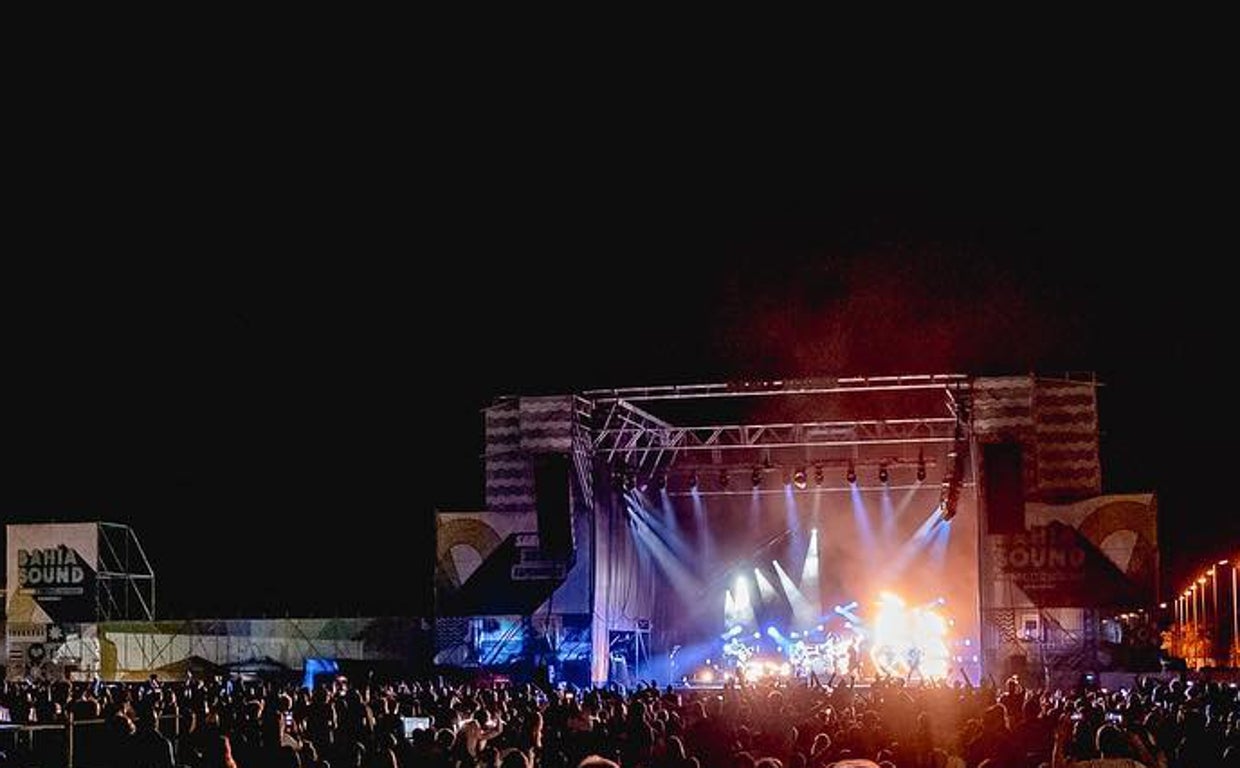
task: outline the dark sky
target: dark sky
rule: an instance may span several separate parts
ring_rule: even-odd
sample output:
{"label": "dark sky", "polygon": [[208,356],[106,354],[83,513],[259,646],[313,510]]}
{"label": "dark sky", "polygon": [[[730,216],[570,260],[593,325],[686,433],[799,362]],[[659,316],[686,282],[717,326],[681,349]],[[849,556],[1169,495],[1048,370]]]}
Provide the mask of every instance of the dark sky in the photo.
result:
{"label": "dark sky", "polygon": [[1217,159],[1193,128],[1133,130],[1131,123],[998,118],[948,129],[915,111],[877,131],[835,132],[778,115],[700,117],[597,107],[549,125],[476,110],[415,141],[394,130],[294,137],[259,130],[230,144],[165,142],[119,157],[89,145],[36,181],[21,206],[14,269],[3,281],[5,403],[1,424],[0,517],[6,522],[102,518],[134,524],[158,573],[160,613],[173,616],[409,612],[422,608],[430,510],[481,506],[481,407],[499,393],[570,391],[592,386],[717,381],[751,376],[1096,370],[1103,379],[1104,469],[1108,490],[1159,492],[1165,557],[1175,587],[1199,563],[1240,543],[1240,521],[1224,480],[1236,414],[1227,370],[1236,349],[1229,261],[1235,250],[1234,193],[1216,194]]}

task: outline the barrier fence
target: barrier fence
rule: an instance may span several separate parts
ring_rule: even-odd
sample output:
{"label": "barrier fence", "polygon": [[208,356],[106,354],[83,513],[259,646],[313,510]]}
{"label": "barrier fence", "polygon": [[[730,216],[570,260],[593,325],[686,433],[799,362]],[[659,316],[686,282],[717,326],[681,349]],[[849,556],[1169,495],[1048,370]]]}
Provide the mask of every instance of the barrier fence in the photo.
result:
{"label": "barrier fence", "polygon": [[[9,758],[5,765],[30,765],[42,768],[93,768],[101,764],[103,751],[107,738],[107,721],[100,719],[76,720],[70,715],[64,723],[0,724],[0,750]],[[173,714],[160,717],[160,733],[171,741],[176,759],[179,765],[180,718]]]}

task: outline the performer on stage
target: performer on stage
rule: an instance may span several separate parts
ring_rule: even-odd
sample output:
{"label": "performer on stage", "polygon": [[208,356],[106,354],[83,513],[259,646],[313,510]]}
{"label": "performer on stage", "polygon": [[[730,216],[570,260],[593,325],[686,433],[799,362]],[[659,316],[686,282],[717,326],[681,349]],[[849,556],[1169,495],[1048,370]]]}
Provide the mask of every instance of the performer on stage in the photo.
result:
{"label": "performer on stage", "polygon": [[921,663],[923,655],[923,650],[919,647],[915,645],[909,647],[907,654],[909,669],[905,679],[911,681],[915,673],[924,680],[921,670]]}
{"label": "performer on stage", "polygon": [[745,663],[758,651],[757,646],[751,646],[739,637],[733,637],[726,642],[722,650],[722,654],[724,658],[730,660],[734,668],[739,670],[744,668]]}
{"label": "performer on stage", "polygon": [[860,642],[860,638],[854,638],[853,642],[849,645],[847,653],[848,663],[848,674],[859,678],[861,674],[861,663]]}

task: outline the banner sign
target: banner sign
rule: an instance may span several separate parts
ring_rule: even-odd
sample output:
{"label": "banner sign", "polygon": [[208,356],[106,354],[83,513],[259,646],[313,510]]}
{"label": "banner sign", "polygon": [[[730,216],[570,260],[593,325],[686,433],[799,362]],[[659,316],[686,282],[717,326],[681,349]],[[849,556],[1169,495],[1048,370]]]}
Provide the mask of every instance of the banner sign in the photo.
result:
{"label": "banner sign", "polygon": [[997,571],[1012,580],[1036,607],[1052,607],[1122,606],[1140,602],[1143,596],[1140,589],[1127,578],[1124,573],[1078,530],[1054,520],[1051,524],[1030,526],[1025,533],[1006,535],[991,535],[992,561]]}
{"label": "banner sign", "polygon": [[97,619],[96,590],[96,574],[98,566],[98,525],[91,523],[79,524],[7,525],[6,574],[8,588],[6,594],[6,614],[10,622],[44,624],[91,622]]}

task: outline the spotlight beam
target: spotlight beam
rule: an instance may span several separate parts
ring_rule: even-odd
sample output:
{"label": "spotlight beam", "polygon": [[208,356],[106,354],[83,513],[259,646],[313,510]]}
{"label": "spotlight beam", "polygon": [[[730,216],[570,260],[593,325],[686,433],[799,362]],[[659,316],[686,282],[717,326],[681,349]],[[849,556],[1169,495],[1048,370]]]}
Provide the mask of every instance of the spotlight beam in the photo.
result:
{"label": "spotlight beam", "polygon": [[815,527],[811,532],[810,540],[801,574],[800,587],[802,592],[815,608],[821,604],[821,598],[819,584],[819,556],[818,531]]}
{"label": "spotlight beam", "polygon": [[812,625],[816,620],[816,611],[788,575],[778,561],[773,561],[773,566],[778,576],[781,587],[792,609],[795,624],[799,627],[806,627]]}

